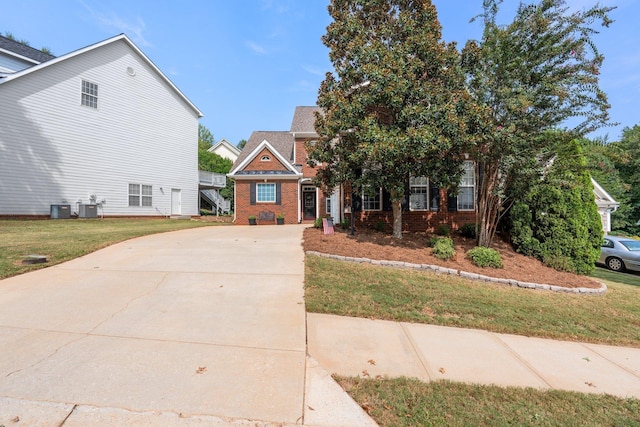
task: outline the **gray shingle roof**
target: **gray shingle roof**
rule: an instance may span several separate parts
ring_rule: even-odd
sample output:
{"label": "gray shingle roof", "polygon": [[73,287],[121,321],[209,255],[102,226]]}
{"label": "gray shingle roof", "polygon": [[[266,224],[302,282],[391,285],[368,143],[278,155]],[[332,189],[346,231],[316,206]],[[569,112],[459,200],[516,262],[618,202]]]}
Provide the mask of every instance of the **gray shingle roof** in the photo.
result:
{"label": "gray shingle roof", "polygon": [[262,141],[267,140],[282,157],[290,163],[293,163],[294,145],[295,143],[293,135],[287,131],[254,131],[245,145],[239,156],[234,163],[232,170],[242,163],[256,148]]}
{"label": "gray shingle roof", "polygon": [[319,107],[315,106],[297,106],[295,110],[291,126],[291,132],[298,133],[315,133],[314,122],[315,124],[315,112],[320,112],[322,111]]}
{"label": "gray shingle roof", "polygon": [[0,35],[0,48],[14,53],[41,63],[55,58],[55,56],[45,53],[40,50],[31,47],[19,42],[10,39]]}

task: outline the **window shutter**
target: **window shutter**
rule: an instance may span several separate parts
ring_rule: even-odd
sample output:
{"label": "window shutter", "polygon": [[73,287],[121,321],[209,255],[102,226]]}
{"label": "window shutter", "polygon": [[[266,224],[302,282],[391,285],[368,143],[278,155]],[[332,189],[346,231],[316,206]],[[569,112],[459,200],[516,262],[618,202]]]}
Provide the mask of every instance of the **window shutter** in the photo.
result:
{"label": "window shutter", "polygon": [[362,209],[362,198],[358,194],[354,193],[352,195],[352,211],[355,212],[360,212]]}
{"label": "window shutter", "polygon": [[433,181],[429,181],[430,186],[429,187],[429,209],[432,211],[440,211],[440,190],[439,186],[433,183]]}
{"label": "window shutter", "polygon": [[251,205],[255,205],[256,203],[256,184],[255,182],[251,182],[250,185],[250,203]]}
{"label": "window shutter", "polygon": [[392,211],[392,206],[390,193],[387,191],[383,189],[382,194],[382,210],[385,211]]}
{"label": "window shutter", "polygon": [[278,182],[276,184],[276,205],[281,205],[281,184],[282,183]]}
{"label": "window shutter", "polygon": [[404,211],[409,211],[410,209],[410,202],[409,204],[410,196],[411,192],[409,179],[408,178],[405,182],[404,196],[401,205],[401,210]]}
{"label": "window shutter", "polygon": [[457,205],[458,199],[457,201],[457,196],[453,195],[448,195],[447,205],[447,209],[449,212],[453,212],[457,211]]}

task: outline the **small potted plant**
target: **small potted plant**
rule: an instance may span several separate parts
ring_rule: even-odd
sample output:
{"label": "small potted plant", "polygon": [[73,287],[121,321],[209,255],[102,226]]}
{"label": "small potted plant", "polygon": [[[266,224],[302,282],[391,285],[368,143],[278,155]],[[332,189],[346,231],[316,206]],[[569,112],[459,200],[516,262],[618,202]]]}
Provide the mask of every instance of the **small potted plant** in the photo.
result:
{"label": "small potted plant", "polygon": [[277,225],[283,225],[284,223],[284,213],[278,213],[276,216]]}
{"label": "small potted plant", "polygon": [[257,224],[256,219],[258,218],[254,215],[251,215],[248,217],[249,225],[255,225]]}

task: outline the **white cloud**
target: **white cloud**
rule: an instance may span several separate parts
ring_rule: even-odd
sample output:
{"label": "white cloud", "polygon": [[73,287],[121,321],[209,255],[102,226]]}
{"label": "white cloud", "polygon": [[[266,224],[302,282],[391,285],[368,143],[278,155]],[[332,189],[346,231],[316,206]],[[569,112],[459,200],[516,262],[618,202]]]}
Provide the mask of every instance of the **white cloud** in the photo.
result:
{"label": "white cloud", "polygon": [[244,42],[246,47],[247,47],[254,52],[261,55],[266,55],[268,52],[264,47],[252,41],[248,40]]}
{"label": "white cloud", "polygon": [[288,89],[289,92],[317,92],[318,88],[318,84],[305,80],[300,80],[297,82]]}
{"label": "white cloud", "polygon": [[325,71],[319,69],[315,67],[308,65],[304,65],[303,64],[302,69],[311,74],[323,77],[325,76]]}
{"label": "white cloud", "polygon": [[81,0],[78,2],[90,13],[90,17],[104,27],[105,27],[118,33],[124,33],[129,37],[137,44],[143,47],[149,47],[153,45],[144,37],[143,33],[146,27],[145,23],[141,18],[137,17],[129,21],[122,18],[113,12],[103,12],[92,9],[88,4]]}
{"label": "white cloud", "polygon": [[262,10],[273,10],[279,14],[283,14],[289,12],[291,4],[290,1],[284,0],[261,0],[261,5]]}

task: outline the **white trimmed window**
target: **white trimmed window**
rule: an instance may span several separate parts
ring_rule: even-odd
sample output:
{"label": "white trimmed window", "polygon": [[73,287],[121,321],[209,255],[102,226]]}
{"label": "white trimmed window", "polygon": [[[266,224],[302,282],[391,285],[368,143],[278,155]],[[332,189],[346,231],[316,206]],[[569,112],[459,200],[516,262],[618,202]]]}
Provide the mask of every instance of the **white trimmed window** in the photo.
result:
{"label": "white trimmed window", "polygon": [[256,188],[256,201],[260,203],[276,203],[276,183],[257,183]]}
{"label": "white trimmed window", "polygon": [[475,176],[475,162],[471,161],[464,161],[463,166],[464,171],[460,182],[458,195],[457,198],[457,207],[459,211],[473,211],[475,207],[476,181]]}
{"label": "white trimmed window", "polygon": [[263,155],[260,160],[264,162],[266,162],[271,161],[271,157],[268,155]]}
{"label": "white trimmed window", "polygon": [[98,103],[98,85],[87,81],[82,79],[81,103],[82,105],[97,109]]}
{"label": "white trimmed window", "polygon": [[330,215],[331,213],[332,215],[332,207],[331,202],[332,204],[332,199],[329,197],[327,197],[326,200],[326,206],[325,213]]}
{"label": "white trimmed window", "polygon": [[362,206],[364,211],[377,211],[381,210],[382,193],[382,189],[379,189],[375,192],[368,192],[364,188],[362,199]]}
{"label": "white trimmed window", "polygon": [[129,206],[136,206],[149,207],[153,206],[152,203],[152,185],[132,184],[130,182],[129,187],[129,195],[128,193]]}
{"label": "white trimmed window", "polygon": [[427,177],[410,177],[410,210],[429,210],[429,181]]}

